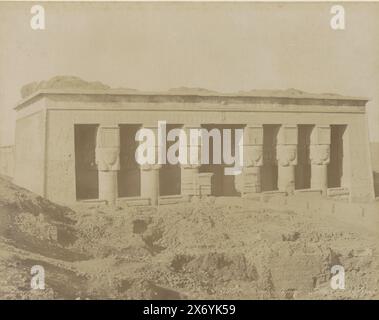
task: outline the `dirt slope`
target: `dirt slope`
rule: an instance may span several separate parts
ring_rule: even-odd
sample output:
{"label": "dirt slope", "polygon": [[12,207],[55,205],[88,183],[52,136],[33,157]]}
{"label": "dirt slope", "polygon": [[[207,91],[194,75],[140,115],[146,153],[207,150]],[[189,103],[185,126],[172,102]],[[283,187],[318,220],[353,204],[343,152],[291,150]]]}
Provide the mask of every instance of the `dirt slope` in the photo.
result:
{"label": "dirt slope", "polygon": [[[269,210],[264,203],[248,200],[229,198],[208,199],[185,204],[162,206],[158,209],[122,207],[112,208],[101,205],[80,204],[73,208],[61,207],[19,188],[4,180],[0,180],[0,270],[3,275],[0,281],[0,298],[12,299],[61,298],[65,299],[84,298],[151,299],[184,298],[271,299],[378,298],[379,278],[378,247],[378,234],[353,224],[335,219],[331,216],[313,216],[285,210]],[[30,290],[30,267],[35,264],[44,265],[46,277],[46,290]],[[346,276],[346,290],[332,290],[330,286],[331,266],[336,264],[344,265]]]}

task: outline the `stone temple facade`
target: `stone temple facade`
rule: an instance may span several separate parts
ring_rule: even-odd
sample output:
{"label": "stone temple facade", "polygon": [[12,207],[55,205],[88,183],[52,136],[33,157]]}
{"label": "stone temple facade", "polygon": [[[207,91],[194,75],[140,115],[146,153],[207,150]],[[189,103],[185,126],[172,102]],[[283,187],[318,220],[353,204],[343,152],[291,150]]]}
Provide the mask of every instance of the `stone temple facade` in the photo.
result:
{"label": "stone temple facade", "polygon": [[[193,197],[216,196],[235,196],[254,197],[272,193],[288,195],[304,192],[316,192],[322,197],[340,196],[355,202],[365,202],[374,199],[374,192],[365,107],[368,100],[329,94],[323,95],[308,94],[294,90],[280,91],[254,91],[235,94],[221,94],[203,90],[177,90],[160,93],[109,89],[44,89],[36,90],[16,106],[17,116],[16,128],[14,182],[19,185],[55,202],[67,204],[79,201],[104,201],[110,204],[126,201],[132,205],[156,205],[160,203],[187,201]],[[156,131],[158,121],[167,121],[168,127],[189,129],[194,128],[239,128],[244,130],[244,164],[242,175],[228,176],[223,174],[224,164],[194,165],[138,165],[134,157],[138,144],[135,140],[135,133],[142,126]]]}

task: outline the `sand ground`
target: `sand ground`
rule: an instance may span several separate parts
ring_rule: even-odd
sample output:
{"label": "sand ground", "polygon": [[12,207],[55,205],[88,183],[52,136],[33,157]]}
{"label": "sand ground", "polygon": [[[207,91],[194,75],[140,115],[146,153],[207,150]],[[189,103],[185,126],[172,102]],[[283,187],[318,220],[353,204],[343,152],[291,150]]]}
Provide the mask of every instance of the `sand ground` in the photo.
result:
{"label": "sand ground", "polygon": [[[294,210],[282,206],[274,209],[264,202],[249,199],[233,198],[210,198],[172,205],[163,205],[158,208],[118,206],[113,208],[100,204],[78,204],[70,208],[59,206],[18,187],[0,178],[0,299],[215,299],[379,299],[379,277],[378,247],[379,243],[379,226],[372,223],[358,223],[356,219],[342,218],[336,215]],[[45,268],[46,290],[31,290],[30,285],[32,265],[41,265]],[[336,264],[345,267],[345,290],[333,290],[330,285],[331,267]],[[377,208],[379,213],[379,202],[371,204]]]}

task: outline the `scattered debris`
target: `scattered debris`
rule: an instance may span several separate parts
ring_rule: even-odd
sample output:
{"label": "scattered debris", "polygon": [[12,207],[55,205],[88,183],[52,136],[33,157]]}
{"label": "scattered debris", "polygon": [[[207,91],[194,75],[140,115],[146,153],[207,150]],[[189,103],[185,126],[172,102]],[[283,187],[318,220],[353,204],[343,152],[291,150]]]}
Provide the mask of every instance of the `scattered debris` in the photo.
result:
{"label": "scattered debris", "polygon": [[[117,211],[101,204],[92,206],[79,204],[72,208],[61,207],[0,179],[0,272],[6,275],[0,279],[0,299],[97,299],[268,299],[379,298],[378,236],[358,225],[345,223],[332,217],[296,213],[290,210],[272,210],[264,203],[239,199],[205,199],[188,203],[166,205],[158,208],[119,206]],[[30,290],[30,267],[34,264],[43,265],[46,273],[46,290],[42,292]],[[344,266],[346,275],[346,290],[334,290],[330,287],[331,267],[336,264]]]}

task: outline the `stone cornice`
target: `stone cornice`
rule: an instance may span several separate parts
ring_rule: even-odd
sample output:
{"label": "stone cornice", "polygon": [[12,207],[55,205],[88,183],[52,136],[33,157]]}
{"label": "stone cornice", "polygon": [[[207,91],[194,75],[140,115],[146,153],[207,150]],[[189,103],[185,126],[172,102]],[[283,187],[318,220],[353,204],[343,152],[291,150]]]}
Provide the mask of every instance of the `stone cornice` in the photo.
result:
{"label": "stone cornice", "polygon": [[230,94],[206,93],[198,94],[169,92],[144,92],[125,90],[110,89],[106,90],[81,90],[45,89],[41,89],[32,94],[19,102],[14,109],[19,110],[24,108],[35,101],[45,96],[53,97],[59,100],[68,100],[110,102],[136,102],[159,103],[169,102],[184,103],[212,103],[222,105],[226,107],[230,104],[268,104],[291,105],[314,105],[337,106],[365,106],[369,100],[367,98],[351,97],[347,97],[336,95],[324,94],[303,94],[298,96],[294,96],[283,91],[275,95],[259,94],[252,93]]}

